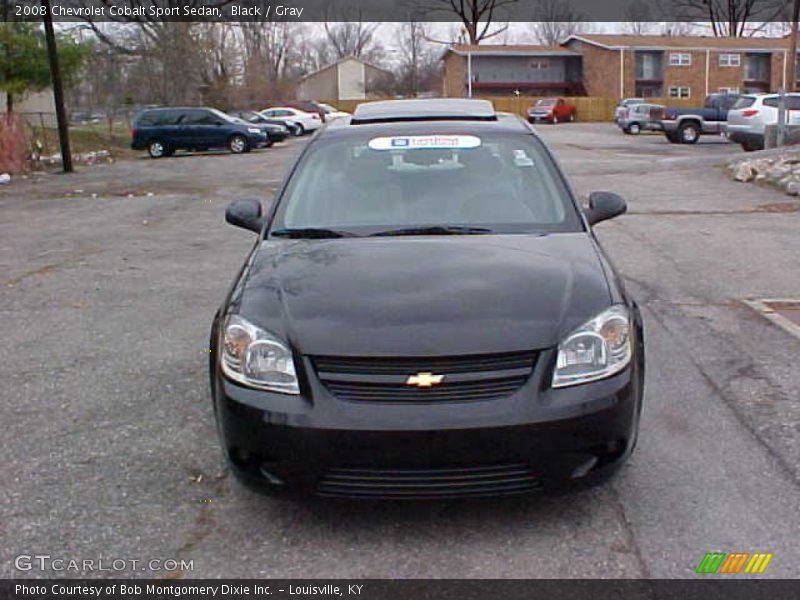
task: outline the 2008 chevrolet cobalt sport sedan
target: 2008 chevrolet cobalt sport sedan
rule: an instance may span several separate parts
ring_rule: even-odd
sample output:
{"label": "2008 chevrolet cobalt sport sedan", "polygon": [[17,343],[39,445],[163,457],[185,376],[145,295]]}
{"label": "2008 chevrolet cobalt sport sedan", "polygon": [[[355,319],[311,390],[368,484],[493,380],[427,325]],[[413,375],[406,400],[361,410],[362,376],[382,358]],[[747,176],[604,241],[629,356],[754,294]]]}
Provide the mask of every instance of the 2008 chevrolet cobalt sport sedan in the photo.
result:
{"label": "2008 chevrolet cobalt sport sedan", "polygon": [[590,229],[593,224],[625,212],[625,201],[610,192],[595,192],[582,207],[547,149],[529,125],[513,115],[496,114],[490,103],[473,100],[411,100],[361,104],[352,117],[328,125],[305,147],[265,215],[258,201],[238,201],[227,207],[227,222],[258,232],[258,239],[212,324],[210,374],[215,413],[225,453],[238,480],[264,491],[289,490],[355,498],[441,498],[516,494],[575,480],[600,481],[628,457],[636,442],[643,395],[644,349],[641,317]]}

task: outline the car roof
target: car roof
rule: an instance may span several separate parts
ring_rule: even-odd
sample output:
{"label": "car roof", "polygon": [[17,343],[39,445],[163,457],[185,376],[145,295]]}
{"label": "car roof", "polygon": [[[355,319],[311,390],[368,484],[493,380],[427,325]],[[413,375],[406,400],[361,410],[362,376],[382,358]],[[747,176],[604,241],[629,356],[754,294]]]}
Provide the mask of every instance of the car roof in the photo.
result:
{"label": "car roof", "polygon": [[435,120],[446,119],[473,120],[477,121],[482,120],[496,121],[497,117],[492,103],[486,100],[454,98],[444,99],[417,99],[381,101],[361,103],[356,108],[352,116],[352,123],[357,124],[384,122]]}
{"label": "car roof", "polygon": [[496,112],[494,120],[472,120],[461,118],[452,119],[444,118],[424,118],[417,120],[405,119],[352,124],[353,116],[343,117],[329,123],[316,134],[317,139],[378,136],[397,135],[425,135],[433,133],[443,133],[484,135],[493,134],[525,134],[537,136],[535,130],[514,113]]}
{"label": "car roof", "polygon": [[[772,92],[770,93],[746,93],[741,95],[745,97],[752,97],[757,99],[761,99],[771,97],[776,97],[780,94],[776,92]],[[788,96],[800,96],[800,92],[786,92],[785,95]]]}
{"label": "car roof", "polygon": [[142,113],[147,112],[161,111],[184,110],[218,110],[211,107],[205,106],[170,106],[168,107],[160,107],[146,108],[141,111]]}

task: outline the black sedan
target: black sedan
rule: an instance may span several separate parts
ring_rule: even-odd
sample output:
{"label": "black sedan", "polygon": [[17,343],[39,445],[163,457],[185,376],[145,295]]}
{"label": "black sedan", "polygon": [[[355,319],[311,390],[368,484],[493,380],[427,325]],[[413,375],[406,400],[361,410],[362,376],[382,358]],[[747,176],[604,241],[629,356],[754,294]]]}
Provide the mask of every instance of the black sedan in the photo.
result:
{"label": "black sedan", "polygon": [[274,139],[274,141],[282,141],[289,136],[299,136],[302,132],[301,128],[294,124],[275,119],[270,119],[255,111],[239,111],[231,113],[234,116],[245,121],[249,124],[259,126],[268,126],[273,132],[270,139],[280,137],[280,139]]}
{"label": "black sedan", "polygon": [[510,115],[496,115],[489,102],[410,100],[362,104],[350,119],[333,122],[307,145],[265,215],[258,201],[236,201],[227,208],[227,222],[256,232],[259,237],[212,324],[210,365],[211,387],[220,438],[234,475],[248,486],[270,492],[300,491],[331,497],[407,499],[497,496],[521,493],[574,481],[599,482],[623,463],[635,447],[643,398],[644,346],[640,311],[624,289],[590,227],[625,212],[625,201],[610,192],[597,192],[581,207],[547,148],[528,124]]}

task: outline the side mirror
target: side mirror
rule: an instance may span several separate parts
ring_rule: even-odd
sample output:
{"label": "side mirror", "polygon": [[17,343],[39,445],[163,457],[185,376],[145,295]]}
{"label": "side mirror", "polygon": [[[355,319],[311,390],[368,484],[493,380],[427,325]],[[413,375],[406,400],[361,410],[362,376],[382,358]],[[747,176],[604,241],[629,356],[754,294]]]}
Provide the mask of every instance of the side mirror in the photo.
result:
{"label": "side mirror", "polygon": [[617,194],[610,192],[594,192],[590,194],[588,207],[584,207],[584,212],[590,225],[594,225],[599,222],[613,218],[626,212],[627,208],[625,200]]}
{"label": "side mirror", "polygon": [[264,220],[260,201],[253,199],[235,200],[227,206],[225,214],[226,222],[232,225],[253,231],[259,233],[264,225]]}

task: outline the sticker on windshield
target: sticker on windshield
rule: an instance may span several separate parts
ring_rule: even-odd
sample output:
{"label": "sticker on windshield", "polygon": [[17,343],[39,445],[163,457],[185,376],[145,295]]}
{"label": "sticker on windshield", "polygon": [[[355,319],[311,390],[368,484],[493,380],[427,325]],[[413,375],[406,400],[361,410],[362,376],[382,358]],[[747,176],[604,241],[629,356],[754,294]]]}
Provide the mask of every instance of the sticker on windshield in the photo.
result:
{"label": "sticker on windshield", "polygon": [[418,149],[424,148],[429,149],[471,149],[481,146],[481,139],[472,135],[430,135],[428,136],[402,136],[380,137],[371,139],[368,144],[369,148],[373,150],[395,150]]}
{"label": "sticker on windshield", "polygon": [[529,157],[525,151],[521,149],[517,149],[513,151],[514,158],[514,162],[515,166],[520,167],[532,167],[534,164],[533,160]]}

